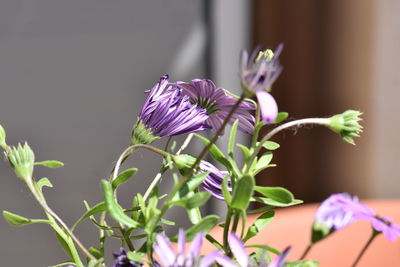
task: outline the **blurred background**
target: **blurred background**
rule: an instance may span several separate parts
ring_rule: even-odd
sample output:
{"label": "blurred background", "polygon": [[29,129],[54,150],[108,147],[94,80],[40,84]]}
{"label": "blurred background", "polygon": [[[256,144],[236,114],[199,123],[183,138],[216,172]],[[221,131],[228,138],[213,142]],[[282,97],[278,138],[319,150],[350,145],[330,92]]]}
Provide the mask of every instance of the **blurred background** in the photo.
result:
{"label": "blurred background", "polygon": [[[195,0],[191,1],[177,0],[120,1],[2,0],[0,4],[0,122],[7,131],[9,144],[27,140],[35,152],[37,161],[55,159],[65,163],[64,168],[53,170],[38,167],[35,172],[37,178],[48,177],[56,188],[44,190],[49,204],[70,225],[84,212],[83,199],[93,205],[101,200],[100,180],[106,177],[123,149],[128,145],[131,128],[145,98],[143,91],[152,87],[163,74],[169,73],[172,80],[186,81],[196,78],[212,78],[215,83],[236,93],[240,92],[238,73],[239,51],[244,48],[251,50],[258,44],[265,48],[273,48],[283,41],[285,48],[280,59],[285,69],[272,90],[282,111],[288,111],[291,119],[332,115],[350,108],[364,111],[364,132],[355,147],[345,143],[336,135],[324,128],[298,129],[295,138],[290,130],[275,138],[281,145],[274,158],[277,168],[261,173],[258,178],[259,184],[286,186],[299,198],[309,202],[319,201],[335,192],[349,192],[365,198],[400,198],[398,174],[400,165],[397,153],[400,146],[399,131],[400,59],[398,49],[400,45],[400,2],[395,0],[299,0],[295,1],[269,0]],[[4,266],[47,266],[67,260],[47,225],[32,225],[19,228],[10,226],[2,219],[0,223],[0,257]],[[41,210],[21,181],[16,178],[6,162],[0,164],[1,183],[0,208],[31,218],[41,217]],[[143,192],[156,173],[160,158],[150,153],[140,151],[126,165],[140,167],[140,172],[120,192],[121,203],[129,205],[134,192]],[[86,222],[76,230],[85,245],[96,242],[97,234],[95,228]],[[221,203],[211,202],[206,211],[219,211]],[[110,254],[120,244],[110,242],[106,247]],[[187,224],[180,210],[170,217],[182,218],[182,223]],[[164,190],[170,187],[166,177],[163,182]],[[245,143],[249,137],[244,135],[239,142]],[[191,147],[191,153],[198,153],[196,147]]]}

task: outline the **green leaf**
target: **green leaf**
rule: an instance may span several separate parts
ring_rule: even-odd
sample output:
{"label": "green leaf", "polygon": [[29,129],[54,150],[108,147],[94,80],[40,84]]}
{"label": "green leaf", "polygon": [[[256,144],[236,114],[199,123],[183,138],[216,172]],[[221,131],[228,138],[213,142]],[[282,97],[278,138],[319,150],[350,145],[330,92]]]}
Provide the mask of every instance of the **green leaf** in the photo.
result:
{"label": "green leaf", "polygon": [[255,184],[254,179],[252,176],[248,175],[244,175],[243,177],[238,180],[234,188],[231,204],[231,207],[240,210],[244,210],[248,207],[250,200],[251,197],[253,193],[253,189]]}
{"label": "green leaf", "polygon": [[172,201],[176,201],[186,196],[189,192],[193,192],[205,179],[209,173],[207,172],[202,172],[204,173],[199,173],[192,177],[189,181],[184,184],[178,194],[177,194],[173,197]]}
{"label": "green leaf", "polygon": [[248,229],[248,230],[244,239],[243,240],[244,243],[248,241],[251,238],[255,236],[269,224],[272,222],[275,212],[273,211],[267,211],[258,217]]}
{"label": "green leaf", "polygon": [[21,216],[7,211],[3,211],[3,216],[6,221],[10,224],[16,226],[20,226],[32,223],[32,220]]}
{"label": "green leaf", "polygon": [[144,255],[143,253],[139,253],[130,251],[128,253],[127,251],[127,256],[129,259],[130,260],[137,262],[145,262],[149,264],[151,263],[151,262],[145,259],[144,260]]}
{"label": "green leaf", "polygon": [[62,237],[56,232],[55,232],[57,239],[59,242],[59,243],[61,246],[67,253],[71,258],[72,260],[73,258],[73,257],[70,249],[67,243],[63,238],[64,237]]}
{"label": "green leaf", "polygon": [[39,165],[51,168],[58,168],[64,166],[64,164],[62,162],[54,160],[48,160],[50,161],[35,162],[35,166]]}
{"label": "green leaf", "polygon": [[137,171],[139,169],[135,168],[132,168],[125,170],[119,174],[117,178],[112,181],[112,187],[114,191],[120,184],[121,184],[125,182],[131,178]]}
{"label": "green leaf", "polygon": [[190,194],[186,197],[180,199],[180,200],[169,203],[172,205],[177,205],[182,206],[188,209],[192,209],[198,207],[202,205],[209,199],[211,195],[210,193],[206,191],[203,191],[201,192]]}
{"label": "green leaf", "polygon": [[43,186],[50,187],[52,188],[53,186],[49,179],[45,177],[43,178],[41,178],[37,183],[37,185],[39,189],[40,190],[42,191]]}
{"label": "green leaf", "polygon": [[[187,242],[190,242],[195,237],[197,233],[202,232],[206,234],[218,224],[219,217],[215,215],[211,215],[204,217],[199,223],[186,230],[186,236]],[[178,239],[176,235],[173,239],[174,240]]]}
{"label": "green leaf", "polygon": [[248,147],[245,146],[241,144],[236,144],[242,151],[245,158],[247,161],[251,156],[251,152]]}
{"label": "green leaf", "polygon": [[299,260],[301,261],[289,262],[291,263],[286,263],[285,267],[315,267],[319,266],[319,262],[312,260]]}
{"label": "green leaf", "polygon": [[115,201],[111,183],[106,180],[102,180],[101,182],[102,184],[103,192],[107,210],[111,217],[117,221],[127,226],[135,228],[141,228],[141,225],[137,222],[135,221],[125,214],[121,206]]}
{"label": "green leaf", "polygon": [[233,159],[234,147],[236,136],[239,121],[240,120],[236,119],[231,128],[228,144],[228,155]]}
{"label": "green leaf", "polygon": [[258,192],[267,197],[271,198],[271,199],[281,203],[285,203],[286,204],[291,203],[294,201],[294,197],[292,193],[288,190],[282,187],[267,187],[255,186],[254,189]]}
{"label": "green leaf", "polygon": [[268,165],[271,161],[273,157],[273,156],[272,152],[267,152],[263,155],[262,155],[260,159],[259,159],[254,167],[254,172],[257,173],[266,168],[269,167]]}
{"label": "green leaf", "polygon": [[277,124],[275,123],[279,123],[281,122],[287,118],[289,114],[286,112],[279,112],[277,115],[277,116],[274,122],[271,123]]}
{"label": "green leaf", "polygon": [[225,176],[223,181],[222,184],[222,192],[225,200],[228,206],[230,205],[232,197],[229,191],[228,186],[228,176]]}
{"label": "green leaf", "polygon": [[76,263],[72,262],[64,262],[62,263],[50,266],[51,267],[64,267],[70,264],[70,265],[74,265]]}
{"label": "green leaf", "polygon": [[[72,231],[76,228],[78,224],[79,224],[84,220],[89,217],[97,213],[102,212],[107,210],[107,208],[105,202],[100,202],[91,208],[86,211],[76,222],[71,228]],[[84,200],[85,206],[88,206],[87,202],[85,201]]]}
{"label": "green leaf", "polygon": [[270,150],[275,150],[281,146],[277,143],[272,141],[267,141],[262,145],[265,149]]}
{"label": "green leaf", "polygon": [[91,247],[90,246],[89,251],[96,259],[101,259],[103,256],[103,254],[100,249],[99,249],[95,247]]}
{"label": "green leaf", "polygon": [[[230,170],[232,168],[230,163],[226,158],[222,151],[214,144],[210,147],[209,151],[212,157],[216,160],[221,163],[227,168]],[[198,138],[206,145],[210,142],[208,139],[200,135],[196,134],[194,135]]]}
{"label": "green leaf", "polygon": [[187,210],[188,216],[192,224],[197,224],[200,220],[201,222],[202,215],[201,217],[201,213],[199,207],[194,208],[190,209]]}
{"label": "green leaf", "polygon": [[177,224],[175,222],[162,218],[161,219],[161,223],[171,226],[175,226]]}
{"label": "green leaf", "polygon": [[275,200],[270,198],[258,197],[254,197],[252,200],[252,201],[257,202],[274,207],[287,207],[301,204],[304,202],[301,200],[297,199],[293,199],[293,201],[289,203],[285,203],[279,202]]}

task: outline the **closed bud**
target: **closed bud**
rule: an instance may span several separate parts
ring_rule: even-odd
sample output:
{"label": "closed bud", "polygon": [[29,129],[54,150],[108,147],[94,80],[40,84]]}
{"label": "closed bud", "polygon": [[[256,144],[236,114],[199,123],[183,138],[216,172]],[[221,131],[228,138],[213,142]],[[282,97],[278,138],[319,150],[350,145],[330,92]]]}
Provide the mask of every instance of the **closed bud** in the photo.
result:
{"label": "closed bud", "polygon": [[172,160],[175,164],[181,173],[184,174],[189,170],[194,163],[196,159],[194,157],[187,154],[184,154],[180,155],[176,155],[172,156]]}
{"label": "closed bud", "polygon": [[330,122],[328,126],[330,129],[340,134],[343,140],[346,142],[355,145],[353,138],[355,137],[359,137],[359,135],[362,131],[363,127],[358,122],[362,120],[360,117],[362,114],[362,112],[354,110],[348,110],[341,114],[335,115],[330,118]]}
{"label": "closed bud", "polygon": [[26,142],[23,146],[19,143],[17,147],[11,147],[6,154],[7,157],[17,176],[23,179],[28,179],[32,178],[33,171],[35,158],[34,153],[27,143]]}

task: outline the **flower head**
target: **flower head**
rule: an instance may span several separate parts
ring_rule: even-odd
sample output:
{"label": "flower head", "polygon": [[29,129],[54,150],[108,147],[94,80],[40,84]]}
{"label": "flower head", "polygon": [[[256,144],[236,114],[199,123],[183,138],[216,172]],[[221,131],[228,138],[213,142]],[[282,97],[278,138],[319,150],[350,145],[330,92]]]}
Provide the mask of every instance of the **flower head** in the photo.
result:
{"label": "flower head", "polygon": [[[201,173],[207,172],[209,173],[204,180],[200,186],[203,189],[211,193],[215,197],[219,199],[224,199],[222,192],[222,183],[224,179],[224,176],[229,173],[225,171],[221,171],[212,164],[204,160],[199,164],[199,168],[198,172]],[[185,174],[190,167],[192,166],[195,161],[195,158],[191,156],[186,154],[180,155],[173,155],[172,159],[181,173]],[[231,191],[231,185],[228,179],[228,190]]]}
{"label": "flower head", "polygon": [[338,194],[334,194],[332,195],[324,201],[322,203],[317,210],[315,215],[315,219],[313,225],[312,242],[318,242],[332,233],[343,228],[347,226],[355,220],[355,216],[361,211],[367,211],[368,207],[361,203],[359,201],[357,197],[353,197],[346,193],[342,193]]}
{"label": "flower head", "polygon": [[224,255],[220,253],[216,258],[217,262],[224,267],[284,267],[286,258],[290,250],[290,247],[286,248],[280,255],[271,262],[268,265],[265,260],[261,259],[260,263],[256,261],[251,261],[249,254],[247,252],[243,243],[234,233],[230,233],[228,237],[228,241],[230,249],[231,249],[232,253],[236,260],[236,262]]}
{"label": "flower head", "polygon": [[241,54],[241,83],[247,96],[251,96],[256,95],[260,107],[262,120],[267,123],[270,123],[275,120],[278,113],[278,108],[275,100],[269,93],[271,90],[273,84],[278,77],[282,70],[282,67],[279,62],[279,56],[283,48],[281,43],[277,48],[275,52],[269,49],[264,51],[254,50],[250,57],[245,49]]}
{"label": "flower head", "polygon": [[27,143],[26,142],[23,146],[19,143],[17,147],[12,147],[11,149],[6,152],[6,157],[7,157],[17,176],[23,179],[28,179],[32,178],[33,171],[35,159],[35,157],[34,153]]}
{"label": "flower head", "polygon": [[161,137],[171,136],[189,133],[208,129],[211,127],[204,123],[208,118],[207,111],[197,105],[191,104],[188,96],[182,96],[182,90],[169,83],[168,76],[163,76],[157,84],[148,92],[148,96],[141,110],[137,121],[132,132],[132,144],[139,144],[137,143],[147,144]]}
{"label": "flower head", "polygon": [[[209,117],[205,122],[210,125],[215,132],[218,130],[228,115],[230,111],[235,104],[237,99],[227,93],[225,89],[216,87],[212,81],[207,79],[193,79],[190,83],[180,82],[176,83],[178,87],[182,89],[182,94],[187,95],[190,99],[191,103],[196,104],[206,110]],[[237,119],[240,121],[238,126],[240,130],[247,133],[251,133],[254,129],[254,118],[250,113],[250,111],[254,110],[254,105],[244,100],[238,107],[230,119],[229,123],[233,123]]]}
{"label": "flower head", "polygon": [[177,245],[179,251],[175,252],[170,242],[166,236],[162,233],[157,235],[157,242],[154,246],[154,251],[158,257],[160,261],[157,266],[166,267],[206,267],[211,265],[214,261],[215,253],[211,253],[203,257],[200,256],[200,252],[202,245],[204,237],[204,233],[198,233],[193,239],[189,250],[187,254],[185,254],[185,235],[184,231],[180,228],[178,236],[178,243]]}
{"label": "flower head", "polygon": [[343,113],[331,117],[330,120],[329,128],[334,131],[340,134],[345,142],[355,145],[353,138],[355,137],[359,137],[359,135],[362,131],[363,127],[358,122],[362,120],[360,117],[362,114],[362,112],[354,110],[348,110]]}
{"label": "flower head", "polygon": [[126,249],[120,248],[119,252],[112,253],[115,261],[113,265],[113,267],[138,267],[143,266],[143,264],[138,262],[133,261],[129,259],[125,250]]}

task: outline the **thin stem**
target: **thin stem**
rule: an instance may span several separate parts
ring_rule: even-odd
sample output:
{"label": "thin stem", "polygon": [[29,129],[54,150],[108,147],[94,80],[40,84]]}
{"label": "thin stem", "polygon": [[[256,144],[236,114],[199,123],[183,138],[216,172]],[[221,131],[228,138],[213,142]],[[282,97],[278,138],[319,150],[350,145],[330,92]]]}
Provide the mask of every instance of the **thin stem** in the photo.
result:
{"label": "thin stem", "polygon": [[230,111],[221,126],[218,130],[214,135],[210,141],[203,149],[198,156],[188,172],[187,176],[190,177],[201,161],[205,156],[211,147],[217,140],[222,132],[223,132],[225,127],[236,110],[244,99],[244,94],[242,94]]}
{"label": "thin stem", "polygon": [[231,232],[234,232],[236,234],[237,229],[240,216],[241,215],[237,212],[235,212],[234,217],[234,219]]}
{"label": "thin stem", "polygon": [[249,163],[246,167],[245,173],[248,173],[253,162],[260,151],[264,143],[269,140],[276,134],[283,130],[293,127],[309,124],[318,125],[322,125],[324,126],[329,125],[331,119],[327,118],[308,118],[306,119],[302,119],[289,122],[281,125],[273,129],[262,138],[251,157],[249,161]]}
{"label": "thin stem", "polygon": [[228,238],[229,230],[232,214],[232,209],[230,208],[228,208],[225,220],[223,236],[223,245],[225,252],[226,255],[228,255],[229,251]]}
{"label": "thin stem", "polygon": [[119,228],[124,239],[127,245],[130,250],[130,251],[134,251],[135,250],[133,245],[129,237],[130,236],[126,236],[126,230],[125,232],[124,228],[121,227]]}
{"label": "thin stem", "polygon": [[96,260],[96,259],[83,245],[62,220],[47,204],[44,198],[41,197],[38,193],[35,186],[34,185],[32,178],[26,180],[26,183],[28,187],[36,199],[45,211],[47,213],[52,217],[63,227],[66,232],[74,241],[77,245],[87,257],[91,260]]}
{"label": "thin stem", "polygon": [[310,251],[313,245],[314,244],[310,243],[305,250],[300,258],[300,260],[306,259],[305,258]]}
{"label": "thin stem", "polygon": [[380,232],[373,230],[373,232],[371,236],[367,242],[364,246],[360,253],[358,255],[356,259],[352,265],[350,266],[354,267],[358,264],[360,260],[370,245],[375,238]]}

